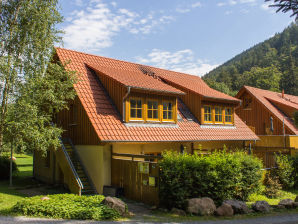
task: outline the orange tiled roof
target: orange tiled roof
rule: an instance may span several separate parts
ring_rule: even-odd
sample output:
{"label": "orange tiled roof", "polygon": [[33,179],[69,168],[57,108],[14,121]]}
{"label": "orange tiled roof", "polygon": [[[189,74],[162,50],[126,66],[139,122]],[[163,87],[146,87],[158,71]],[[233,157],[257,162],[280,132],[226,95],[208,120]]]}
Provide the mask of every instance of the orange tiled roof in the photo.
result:
{"label": "orange tiled roof", "polygon": [[[101,141],[106,142],[113,142],[117,141],[122,142],[151,142],[174,141],[195,141],[218,140],[254,140],[258,138],[244,123],[236,114],[235,117],[235,127],[225,127],[203,126],[198,123],[183,103],[178,102],[178,112],[182,119],[178,121],[176,125],[134,125],[122,123],[120,116],[116,110],[102,85],[98,83],[94,74],[86,65],[87,65],[108,75],[114,76],[113,71],[121,70],[121,74],[128,76],[133,72],[139,74],[136,70],[140,65],[101,57],[64,49],[56,48],[57,54],[61,61],[66,61],[70,60],[69,69],[80,72],[80,80],[75,86],[78,96],[91,122]],[[161,70],[170,77],[170,74],[181,74],[184,78],[193,77],[184,74]],[[131,85],[130,81],[122,79],[117,81]],[[196,79],[198,85],[202,84],[207,85],[200,79]],[[185,113],[190,115],[191,119],[184,117]],[[159,88],[168,88],[168,86],[159,86]],[[155,72],[155,68],[149,67],[151,69]],[[137,85],[143,85],[141,82]]]}
{"label": "orange tiled roof", "polygon": [[[297,135],[298,135],[298,130],[297,128],[292,121],[288,118],[279,110],[275,107],[272,103],[276,102],[282,104],[287,107],[293,108],[298,110],[298,96],[288,95],[289,94],[284,94],[284,98],[283,98],[281,93],[273,92],[274,91],[265,90],[248,86],[245,86],[242,88],[246,90],[251,94],[258,100],[282,122],[284,121],[286,126]],[[242,92],[241,89],[237,95],[241,92]]]}

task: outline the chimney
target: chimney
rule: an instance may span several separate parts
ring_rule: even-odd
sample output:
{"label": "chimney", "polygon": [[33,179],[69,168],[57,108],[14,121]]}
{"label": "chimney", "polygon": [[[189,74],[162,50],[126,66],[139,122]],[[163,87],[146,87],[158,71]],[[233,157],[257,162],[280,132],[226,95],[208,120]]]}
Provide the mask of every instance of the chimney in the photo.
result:
{"label": "chimney", "polygon": [[282,98],[284,98],[284,89],[282,89]]}

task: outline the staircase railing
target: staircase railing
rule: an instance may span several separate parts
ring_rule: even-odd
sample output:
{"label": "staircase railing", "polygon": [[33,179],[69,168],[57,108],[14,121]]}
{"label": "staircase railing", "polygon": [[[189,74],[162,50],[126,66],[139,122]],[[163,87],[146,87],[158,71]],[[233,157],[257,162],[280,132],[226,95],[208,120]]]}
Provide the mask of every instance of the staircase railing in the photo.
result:
{"label": "staircase railing", "polygon": [[79,162],[82,167],[83,170],[86,175],[89,182],[93,190],[97,193],[98,193],[95,186],[93,181],[90,176],[88,171],[83,162],[77,150],[77,149],[70,138],[67,138],[67,139],[73,150],[75,154],[75,155]]}
{"label": "staircase railing", "polygon": [[61,138],[59,138],[60,143],[62,150],[69,165],[71,169],[72,173],[74,176],[79,187],[79,194],[80,196],[83,188],[84,190],[84,187],[80,179],[70,158],[68,152],[67,152],[65,147]]}

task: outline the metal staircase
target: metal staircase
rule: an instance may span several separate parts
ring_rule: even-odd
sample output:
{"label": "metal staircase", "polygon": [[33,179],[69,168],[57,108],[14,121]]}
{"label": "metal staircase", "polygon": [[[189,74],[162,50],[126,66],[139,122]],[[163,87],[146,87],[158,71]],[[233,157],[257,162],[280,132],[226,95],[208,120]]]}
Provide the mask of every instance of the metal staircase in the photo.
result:
{"label": "metal staircase", "polygon": [[97,192],[86,169],[85,168],[75,148],[70,139],[64,138],[66,139],[62,139],[63,144],[66,151],[69,157],[78,176],[83,186],[81,193],[87,195],[93,194],[97,194]]}

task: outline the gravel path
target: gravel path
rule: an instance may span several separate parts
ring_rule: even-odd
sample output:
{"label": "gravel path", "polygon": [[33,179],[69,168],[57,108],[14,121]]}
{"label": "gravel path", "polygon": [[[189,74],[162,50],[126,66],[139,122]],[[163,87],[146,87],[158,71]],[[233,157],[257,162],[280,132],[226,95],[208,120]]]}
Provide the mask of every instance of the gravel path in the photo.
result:
{"label": "gravel path", "polygon": [[[204,221],[190,222],[188,223],[210,224],[298,224],[298,213],[296,214],[288,214],[275,216],[261,217],[248,219],[236,220],[228,220],[208,221]],[[0,224],[13,224],[17,223],[30,224],[56,224],[54,223],[63,224],[78,224],[95,223],[102,224],[123,223],[121,222],[110,222],[112,221],[107,222],[103,221],[101,222],[89,221],[67,220],[60,220],[46,219],[38,218],[16,217],[10,217],[0,216]],[[123,222],[127,224],[134,223],[154,223],[152,222],[130,221],[126,222]]]}

